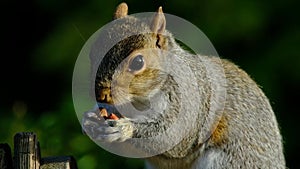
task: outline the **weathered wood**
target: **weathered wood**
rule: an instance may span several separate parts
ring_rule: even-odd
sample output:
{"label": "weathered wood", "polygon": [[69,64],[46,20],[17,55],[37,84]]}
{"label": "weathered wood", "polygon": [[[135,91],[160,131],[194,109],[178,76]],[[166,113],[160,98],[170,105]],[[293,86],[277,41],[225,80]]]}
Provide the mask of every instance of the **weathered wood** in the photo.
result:
{"label": "weathered wood", "polygon": [[11,149],[9,145],[5,143],[6,144],[0,144],[0,169],[11,169],[13,168],[12,164],[12,160]]}
{"label": "weathered wood", "polygon": [[17,169],[39,169],[40,167],[40,150],[38,141],[35,133],[29,132],[23,132],[21,133],[17,133],[14,138],[14,168]]}
{"label": "weathered wood", "polygon": [[61,156],[59,157],[50,157],[42,158],[41,161],[41,169],[77,169],[77,167],[76,160],[71,156]]}
{"label": "weathered wood", "polygon": [[17,133],[14,138],[14,155],[13,160],[11,154],[11,150],[8,144],[0,144],[0,169],[78,169],[75,159],[71,156],[48,157],[41,159],[40,149],[36,134],[31,132],[24,132],[20,133]]}

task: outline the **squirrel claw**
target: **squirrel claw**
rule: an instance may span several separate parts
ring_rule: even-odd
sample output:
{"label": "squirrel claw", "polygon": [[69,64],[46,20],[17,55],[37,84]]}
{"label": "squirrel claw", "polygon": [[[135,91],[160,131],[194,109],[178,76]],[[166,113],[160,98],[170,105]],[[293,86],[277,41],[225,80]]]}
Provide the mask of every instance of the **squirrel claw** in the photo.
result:
{"label": "squirrel claw", "polygon": [[[113,118],[109,118],[105,121],[99,117],[99,112],[95,112],[91,111],[90,112],[86,112],[83,117],[82,123],[82,127],[84,134],[86,134],[93,139],[103,142],[111,142],[115,141],[122,142],[132,137],[134,128],[132,123],[129,118],[119,118],[117,119]],[[104,111],[103,110],[102,115],[106,113],[108,113]],[[100,111],[100,115],[101,117],[101,113]]]}

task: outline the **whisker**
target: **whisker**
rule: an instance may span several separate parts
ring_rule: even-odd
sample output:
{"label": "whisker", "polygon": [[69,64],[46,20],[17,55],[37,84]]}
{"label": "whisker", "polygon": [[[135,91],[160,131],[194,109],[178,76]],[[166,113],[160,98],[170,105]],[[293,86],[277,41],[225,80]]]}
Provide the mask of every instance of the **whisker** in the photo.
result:
{"label": "whisker", "polygon": [[79,29],[78,28],[75,24],[72,24],[73,26],[79,34],[81,38],[82,38],[85,43],[86,41],[86,40],[83,36]]}

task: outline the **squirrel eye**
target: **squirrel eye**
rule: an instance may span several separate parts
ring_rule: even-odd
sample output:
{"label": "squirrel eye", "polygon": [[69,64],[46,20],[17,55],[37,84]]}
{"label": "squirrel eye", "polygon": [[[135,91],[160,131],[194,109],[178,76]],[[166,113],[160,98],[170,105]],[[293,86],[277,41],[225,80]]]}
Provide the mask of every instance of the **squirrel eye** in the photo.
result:
{"label": "squirrel eye", "polygon": [[141,70],[144,66],[144,60],[143,56],[139,54],[140,55],[135,56],[131,61],[130,65],[129,66],[129,71],[137,71]]}

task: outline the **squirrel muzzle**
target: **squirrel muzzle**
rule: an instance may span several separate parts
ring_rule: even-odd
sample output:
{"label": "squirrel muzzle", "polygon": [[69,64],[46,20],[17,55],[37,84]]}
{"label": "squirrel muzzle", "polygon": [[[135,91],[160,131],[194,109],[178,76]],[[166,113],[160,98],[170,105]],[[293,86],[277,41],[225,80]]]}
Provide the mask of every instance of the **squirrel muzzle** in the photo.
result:
{"label": "squirrel muzzle", "polygon": [[99,98],[97,100],[102,103],[114,104],[113,103],[111,92],[111,89],[109,88],[102,88],[104,89],[100,89],[99,92]]}

